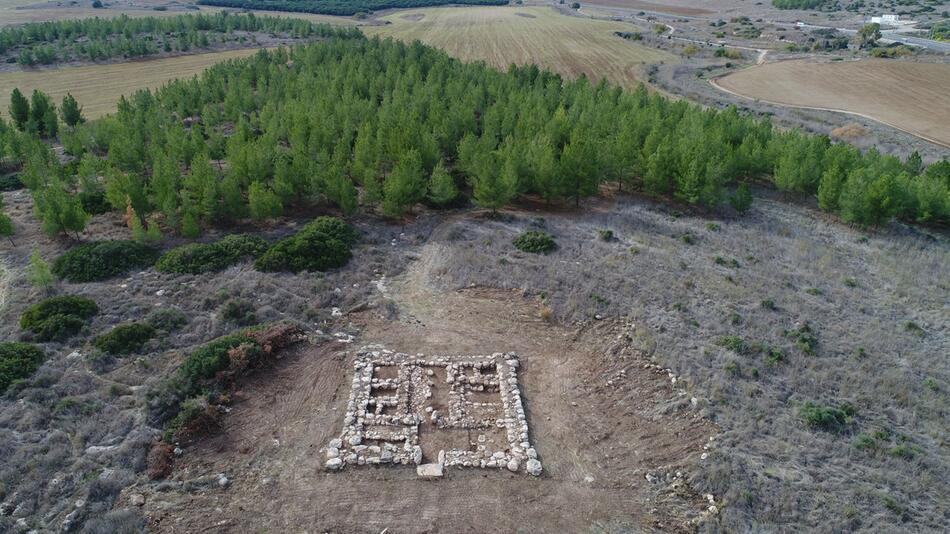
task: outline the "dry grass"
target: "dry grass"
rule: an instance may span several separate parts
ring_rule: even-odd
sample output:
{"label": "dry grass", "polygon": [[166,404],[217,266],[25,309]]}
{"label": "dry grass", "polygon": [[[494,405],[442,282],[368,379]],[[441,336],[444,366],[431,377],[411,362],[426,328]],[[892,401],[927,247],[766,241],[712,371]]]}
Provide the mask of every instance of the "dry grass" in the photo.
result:
{"label": "dry grass", "polygon": [[466,7],[462,8],[433,8],[394,13],[383,18],[392,24],[364,28],[365,33],[409,41],[419,40],[442,49],[451,55],[466,61],[482,60],[502,69],[513,63],[521,65],[535,63],[569,77],[575,77],[583,73],[593,80],[603,78],[628,87],[637,85],[643,78],[637,73],[644,64],[676,61],[675,55],[634,44],[614,35],[615,31],[631,31],[634,27],[624,23],[565,16],[547,7]]}
{"label": "dry grass", "polygon": [[[255,53],[258,49],[242,49],[222,52],[207,53],[159,59],[87,66],[12,72],[0,74],[0,101],[9,103],[9,96],[14,88],[18,88],[27,95],[36,89],[49,93],[57,103],[68,91],[81,103],[86,118],[97,118],[113,111],[120,97],[143,88],[157,88],[172,79],[194,76],[212,65],[229,59],[246,57]],[[2,112],[6,114],[5,106]]]}
{"label": "dry grass", "polygon": [[743,70],[718,79],[715,84],[726,90],[743,96],[780,104],[848,112],[870,118],[939,144],[950,147],[950,72],[950,65],[875,59],[857,61],[824,63],[802,60],[777,62]]}
{"label": "dry grass", "polygon": [[830,132],[831,137],[846,140],[856,139],[864,137],[870,134],[869,130],[860,124],[854,123],[849,123],[834,129]]}

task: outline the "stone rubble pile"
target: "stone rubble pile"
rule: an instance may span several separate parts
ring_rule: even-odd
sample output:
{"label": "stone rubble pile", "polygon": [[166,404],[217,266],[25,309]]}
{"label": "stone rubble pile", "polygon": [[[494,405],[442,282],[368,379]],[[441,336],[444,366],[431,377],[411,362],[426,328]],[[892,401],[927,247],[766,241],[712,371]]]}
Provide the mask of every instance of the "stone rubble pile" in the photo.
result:
{"label": "stone rubble pile", "polygon": [[[489,356],[412,356],[373,345],[360,349],[355,360],[351,392],[346,407],[343,430],[339,437],[330,441],[325,449],[327,470],[339,470],[348,465],[389,464],[415,465],[420,476],[440,477],[445,467],[473,467],[506,469],[513,472],[523,471],[537,477],[543,470],[537,452],[530,443],[528,426],[517,374],[520,363],[515,353],[495,353]],[[423,464],[423,447],[420,441],[420,426],[425,429],[425,435],[456,429],[470,430],[472,436],[477,435],[468,448],[440,450],[436,463]]]}

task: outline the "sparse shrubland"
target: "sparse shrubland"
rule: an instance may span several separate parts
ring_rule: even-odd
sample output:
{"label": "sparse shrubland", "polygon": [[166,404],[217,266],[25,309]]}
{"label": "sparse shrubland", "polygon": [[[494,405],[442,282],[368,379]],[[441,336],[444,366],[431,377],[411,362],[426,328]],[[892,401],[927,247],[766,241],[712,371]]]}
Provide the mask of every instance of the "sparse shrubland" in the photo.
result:
{"label": "sparse shrubland", "polygon": [[33,374],[39,367],[45,358],[45,355],[41,349],[28,343],[12,342],[0,342],[0,395],[15,381],[26,378]]}
{"label": "sparse shrubland", "polygon": [[155,262],[157,251],[134,241],[98,241],[75,246],[59,257],[53,263],[52,272],[61,279],[74,283],[100,281],[124,274],[133,269],[149,267]]}
{"label": "sparse shrubland", "polygon": [[77,296],[68,295],[48,298],[26,309],[20,319],[20,327],[31,332],[38,341],[62,341],[78,333],[86,324],[87,320],[99,311],[98,306],[91,300]]}
{"label": "sparse shrubland", "polygon": [[212,243],[195,243],[179,246],[165,253],[158,261],[155,266],[157,270],[162,272],[198,274],[222,270],[244,259],[255,259],[267,250],[268,244],[264,239],[258,236],[247,234],[232,234]]}

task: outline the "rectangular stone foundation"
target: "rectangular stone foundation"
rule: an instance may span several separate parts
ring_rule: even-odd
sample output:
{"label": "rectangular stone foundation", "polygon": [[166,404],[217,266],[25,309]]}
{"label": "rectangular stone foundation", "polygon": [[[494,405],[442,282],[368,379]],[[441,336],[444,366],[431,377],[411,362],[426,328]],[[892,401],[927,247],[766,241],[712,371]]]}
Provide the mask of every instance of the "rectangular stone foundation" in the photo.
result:
{"label": "rectangular stone foundation", "polygon": [[368,346],[359,350],[355,359],[351,393],[347,404],[342,434],[326,446],[326,469],[339,470],[347,466],[388,464],[407,465],[437,464],[441,467],[475,467],[507,469],[514,472],[522,470],[537,477],[543,469],[529,440],[528,426],[518,382],[519,359],[515,353],[495,353],[489,356],[412,356],[387,350],[379,346]]}

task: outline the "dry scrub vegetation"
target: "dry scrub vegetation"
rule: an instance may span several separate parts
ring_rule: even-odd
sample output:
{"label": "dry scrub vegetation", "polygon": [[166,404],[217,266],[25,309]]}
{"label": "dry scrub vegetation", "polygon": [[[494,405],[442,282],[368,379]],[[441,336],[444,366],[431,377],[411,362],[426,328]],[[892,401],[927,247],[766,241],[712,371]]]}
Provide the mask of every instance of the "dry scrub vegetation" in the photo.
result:
{"label": "dry scrub vegetation", "polygon": [[[687,380],[704,413],[723,428],[720,443],[691,482],[700,489],[726,498],[719,525],[729,531],[756,531],[786,528],[811,531],[940,531],[947,513],[948,469],[946,413],[950,344],[947,269],[950,253],[947,238],[896,226],[876,235],[866,235],[826,221],[805,209],[762,199],[745,219],[712,222],[639,203],[618,202],[591,216],[514,215],[508,221],[460,221],[440,227],[430,241],[428,273],[446,288],[482,285],[516,288],[544,303],[559,318],[582,321],[619,314],[631,317],[654,348],[656,358]],[[547,231],[556,237],[559,249],[548,256],[520,253],[509,244],[520,231],[533,228]],[[807,403],[820,406],[854,405],[855,415],[839,427],[812,418]],[[608,242],[598,237],[602,229],[611,229],[614,237]]]}
{"label": "dry scrub vegetation", "polygon": [[[401,228],[371,219],[356,220],[364,235],[347,267],[325,274],[260,274],[247,261],[218,273],[173,275],[146,270],[103,282],[61,285],[58,291],[91,297],[101,308],[82,336],[66,344],[47,343],[48,359],[33,377],[10,389],[0,401],[0,527],[59,528],[65,520],[94,532],[141,525],[143,510],[159,531],[210,526],[222,514],[233,525],[298,528],[309,522],[344,531],[359,530],[363,517],[373,525],[412,525],[416,515],[360,515],[370,501],[353,508],[328,507],[312,517],[313,502],[335,501],[337,477],[349,477],[355,488],[389,488],[375,499],[390,510],[403,510],[409,494],[451,503],[504,488],[526,500],[540,490],[553,503],[575,498],[591,504],[569,522],[579,529],[632,529],[685,524],[703,508],[702,494],[713,493],[720,513],[704,522],[704,530],[938,531],[948,511],[946,400],[950,382],[947,271],[950,249],[948,237],[895,224],[872,235],[854,231],[808,209],[769,199],[764,191],[750,213],[741,220],[711,220],[635,199],[601,200],[581,212],[505,211],[495,220],[477,211],[421,216]],[[431,490],[401,472],[329,475],[319,472],[319,443],[338,430],[337,391],[347,384],[338,339],[353,335],[357,344],[384,341],[405,350],[478,350],[478,343],[509,344],[530,355],[527,398],[552,481],[528,485],[516,477],[486,480],[468,475]],[[186,450],[170,484],[145,481],[146,449],[161,431],[146,420],[146,395],[197,345],[240,328],[224,310],[235,298],[259,321],[293,319],[306,328],[319,346],[250,376],[222,434]],[[709,432],[690,422],[683,429],[692,444],[685,448],[637,434],[644,421],[623,410],[598,409],[587,419],[546,422],[576,394],[582,408],[617,402],[602,381],[626,376],[647,388],[651,371],[615,360],[608,342],[626,335],[639,356],[672,369],[684,394],[671,400],[637,398],[638,417],[661,417],[684,410],[709,418],[721,431],[703,459],[697,458]],[[14,275],[0,329],[7,340],[20,337],[15,318],[40,296],[24,280],[28,242],[38,242],[49,259],[69,245],[41,237],[24,191],[4,196],[18,229],[18,246],[0,244],[4,263]],[[138,354],[111,357],[86,343],[117,324],[138,321],[168,308],[182,311],[188,324],[146,342]],[[547,255],[520,252],[512,241],[525,230],[549,233],[558,245]],[[117,215],[97,216],[87,233],[100,238],[129,238]],[[269,229],[247,227],[273,241],[300,226],[287,219]],[[284,507],[261,513],[251,502],[279,490]],[[650,497],[664,503],[653,511],[622,506],[616,500]],[[663,467],[684,472],[688,485],[663,478]],[[574,340],[562,350],[538,344],[549,337]],[[129,504],[131,491],[149,495],[144,509]],[[522,518],[503,512],[497,524],[514,528]],[[233,482],[227,490],[216,486],[221,470]],[[550,353],[566,359],[552,368],[542,359]],[[609,450],[610,439],[628,443],[630,450]],[[300,462],[313,456],[312,469],[299,473]],[[454,508],[461,518],[483,510]],[[609,325],[630,325],[620,337]],[[299,419],[319,406],[312,419]]]}

